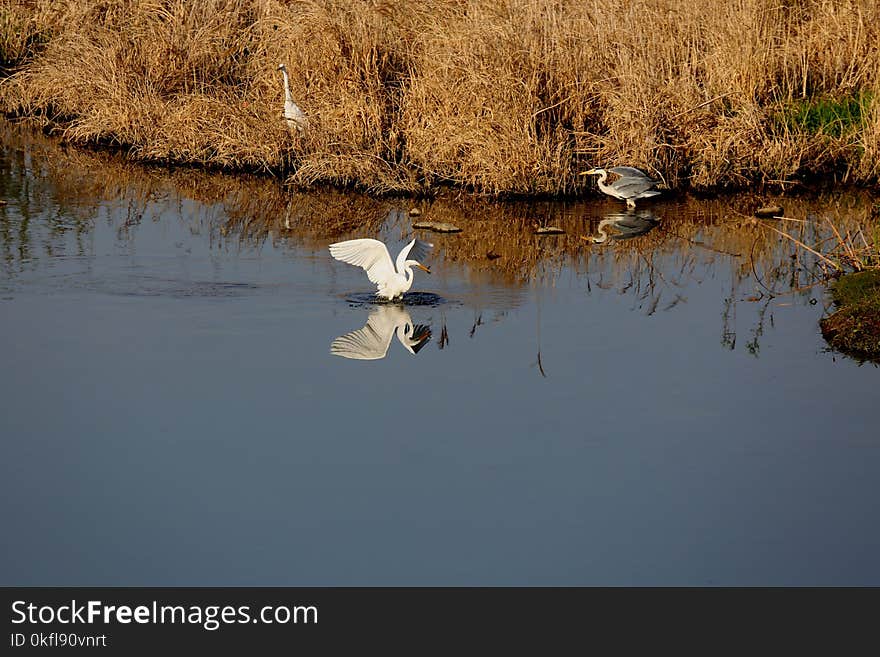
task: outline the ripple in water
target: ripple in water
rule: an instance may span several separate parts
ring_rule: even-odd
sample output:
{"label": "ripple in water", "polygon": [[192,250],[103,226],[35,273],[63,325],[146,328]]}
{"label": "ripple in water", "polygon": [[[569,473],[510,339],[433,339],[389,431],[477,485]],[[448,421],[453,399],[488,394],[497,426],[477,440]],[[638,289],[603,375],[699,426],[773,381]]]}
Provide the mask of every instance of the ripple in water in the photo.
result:
{"label": "ripple in water", "polygon": [[351,294],[346,297],[346,301],[353,307],[359,307],[389,304],[400,304],[408,306],[437,307],[451,302],[437,294],[425,292],[408,292],[403,295],[402,299],[391,301],[380,298],[374,293],[357,293]]}
{"label": "ripple in water", "polygon": [[138,281],[132,281],[130,287],[105,290],[110,293],[125,296],[147,297],[198,298],[226,298],[243,296],[256,290],[258,286],[246,283],[224,282],[206,282],[200,281],[186,282],[170,280],[152,279],[146,280],[142,279]]}

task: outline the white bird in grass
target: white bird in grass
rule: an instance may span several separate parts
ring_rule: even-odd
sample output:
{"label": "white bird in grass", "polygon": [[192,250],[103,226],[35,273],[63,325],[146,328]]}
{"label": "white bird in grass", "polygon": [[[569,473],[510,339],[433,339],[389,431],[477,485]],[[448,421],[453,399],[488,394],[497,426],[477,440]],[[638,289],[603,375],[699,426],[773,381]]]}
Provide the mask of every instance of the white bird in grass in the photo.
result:
{"label": "white bird in grass", "polygon": [[[628,207],[635,208],[635,200],[650,197],[660,194],[660,190],[651,189],[660,182],[649,177],[642,171],[636,168],[624,166],[617,166],[607,170],[600,168],[594,168],[581,173],[581,175],[598,175],[598,185],[601,191],[616,198],[626,201]],[[605,184],[609,171],[620,177],[609,185]]]}
{"label": "white bird in grass", "polygon": [[[411,288],[414,278],[412,267],[416,267],[430,274],[430,269],[419,262],[426,257],[434,245],[415,238],[401,250],[396,259],[396,268],[385,244],[377,240],[367,238],[351,240],[335,243],[329,246],[330,253],[336,259],[352,265],[361,267],[365,270],[370,281],[377,285],[377,296],[383,299],[390,300],[401,297]],[[412,259],[406,259],[411,255]]]}
{"label": "white bird in grass", "polygon": [[398,340],[408,352],[414,355],[418,353],[431,337],[430,327],[423,325],[414,325],[408,311],[398,304],[386,304],[377,307],[371,312],[365,326],[334,339],[330,348],[332,354],[350,359],[367,360],[377,360],[386,356],[392,337],[396,332]]}
{"label": "white bird in grass", "polygon": [[295,103],[290,89],[288,73],[283,63],[278,66],[278,70],[282,71],[285,96],[283,115],[287,122],[288,128],[298,130],[301,134],[308,126],[308,118],[301,108]]}

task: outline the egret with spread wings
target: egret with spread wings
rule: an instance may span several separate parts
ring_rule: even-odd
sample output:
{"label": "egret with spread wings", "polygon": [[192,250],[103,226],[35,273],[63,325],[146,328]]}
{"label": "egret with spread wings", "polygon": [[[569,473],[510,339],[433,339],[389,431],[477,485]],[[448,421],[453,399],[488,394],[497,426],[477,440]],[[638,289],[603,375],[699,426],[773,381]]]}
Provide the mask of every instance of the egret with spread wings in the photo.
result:
{"label": "egret with spread wings", "polygon": [[[635,208],[635,200],[650,197],[660,194],[660,190],[651,189],[660,182],[649,177],[639,169],[625,166],[617,166],[607,170],[600,168],[594,168],[584,172],[580,175],[598,175],[598,185],[601,191],[616,198],[626,201],[628,207]],[[605,184],[609,172],[616,174],[619,178],[610,184]]]}
{"label": "egret with spread wings", "polygon": [[433,244],[414,239],[401,250],[394,264],[386,246],[378,240],[366,238],[345,241],[331,244],[329,248],[331,255],[336,259],[352,265],[361,267],[365,270],[370,281],[377,285],[377,296],[383,299],[390,300],[399,298],[411,288],[414,279],[413,266],[430,274],[430,269],[419,262],[429,254]]}
{"label": "egret with spread wings", "polygon": [[374,308],[363,327],[334,339],[330,348],[332,354],[351,359],[366,360],[378,360],[386,356],[392,337],[395,333],[399,341],[408,352],[414,355],[418,353],[431,337],[430,327],[423,325],[414,325],[408,311],[398,304],[384,304]]}

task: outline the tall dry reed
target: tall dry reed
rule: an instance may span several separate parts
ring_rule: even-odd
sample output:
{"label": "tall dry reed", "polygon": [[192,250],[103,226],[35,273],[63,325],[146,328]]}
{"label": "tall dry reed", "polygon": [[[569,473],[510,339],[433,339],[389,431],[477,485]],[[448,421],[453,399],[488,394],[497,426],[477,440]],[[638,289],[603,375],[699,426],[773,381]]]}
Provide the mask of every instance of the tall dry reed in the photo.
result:
{"label": "tall dry reed", "polygon": [[[15,71],[0,87],[0,105],[7,113],[32,117],[72,142],[115,144],[137,159],[202,164],[233,169],[285,171],[296,184],[331,183],[384,191],[420,192],[446,184],[488,194],[578,194],[593,182],[576,174],[585,167],[626,163],[661,176],[669,187],[718,188],[823,175],[864,183],[877,181],[880,169],[880,4],[872,0],[631,0],[620,2],[589,0],[354,0],[120,0],[96,3],[79,0],[4,0],[0,6],[2,60]],[[280,116],[283,99],[278,63],[287,63],[294,96],[313,120],[306,135],[289,134]],[[857,98],[856,112],[837,116],[834,108],[851,106]]]}

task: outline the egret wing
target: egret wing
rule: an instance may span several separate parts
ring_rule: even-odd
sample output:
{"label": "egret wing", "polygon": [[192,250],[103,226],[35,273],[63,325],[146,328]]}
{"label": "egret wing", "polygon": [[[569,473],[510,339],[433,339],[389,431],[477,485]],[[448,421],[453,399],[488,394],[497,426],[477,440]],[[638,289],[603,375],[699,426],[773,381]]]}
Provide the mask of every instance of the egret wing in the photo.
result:
{"label": "egret wing", "polygon": [[380,336],[371,331],[369,325],[334,339],[331,345],[330,350],[332,354],[350,359],[369,360],[375,360],[384,358],[391,340],[382,340]]}
{"label": "egret wing", "polygon": [[369,360],[385,358],[396,324],[392,318],[389,322],[389,317],[380,310],[372,313],[363,327],[334,339],[330,349],[332,354],[352,359]]}
{"label": "egret wing", "polygon": [[285,103],[284,110],[284,116],[286,120],[295,124],[297,128],[301,130],[307,127],[308,121],[306,114],[303,111],[293,100],[288,99]]}
{"label": "egret wing", "polygon": [[408,257],[424,264],[424,260],[431,252],[435,244],[416,239],[414,244],[411,249]]}
{"label": "egret wing", "polygon": [[361,267],[365,270],[370,281],[374,283],[379,283],[386,280],[395,273],[394,266],[386,246],[381,241],[365,238],[334,243],[329,246],[330,253],[336,259],[352,265]]}
{"label": "egret wing", "polygon": [[396,264],[398,272],[402,272],[405,263],[407,259],[415,260],[421,263],[423,258],[430,252],[433,247],[433,243],[424,242],[416,238],[402,248],[397,257]]}

